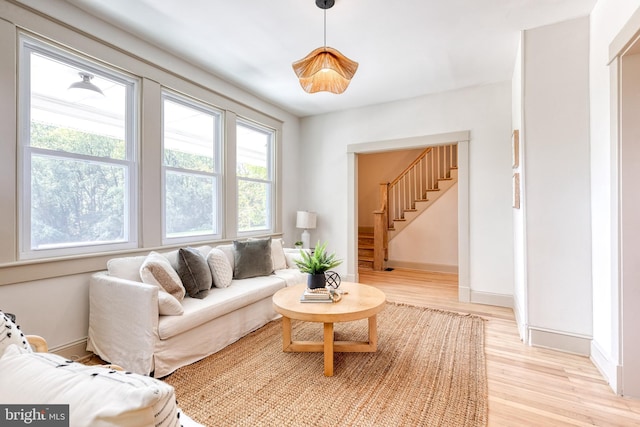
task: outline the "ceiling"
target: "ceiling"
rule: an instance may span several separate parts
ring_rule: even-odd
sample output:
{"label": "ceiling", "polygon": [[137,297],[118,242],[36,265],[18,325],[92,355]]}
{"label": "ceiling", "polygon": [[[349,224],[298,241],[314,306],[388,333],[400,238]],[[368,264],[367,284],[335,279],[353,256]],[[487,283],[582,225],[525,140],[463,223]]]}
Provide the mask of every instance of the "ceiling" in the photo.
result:
{"label": "ceiling", "polygon": [[335,6],[327,11],[327,44],[360,64],[348,89],[342,94],[323,93],[309,94],[302,91],[290,63],[305,56],[312,50],[323,45],[323,12],[312,0],[66,0],[71,3],[196,65],[298,116],[313,115],[511,79],[520,31],[546,25],[589,14],[597,0],[380,0],[336,0]]}

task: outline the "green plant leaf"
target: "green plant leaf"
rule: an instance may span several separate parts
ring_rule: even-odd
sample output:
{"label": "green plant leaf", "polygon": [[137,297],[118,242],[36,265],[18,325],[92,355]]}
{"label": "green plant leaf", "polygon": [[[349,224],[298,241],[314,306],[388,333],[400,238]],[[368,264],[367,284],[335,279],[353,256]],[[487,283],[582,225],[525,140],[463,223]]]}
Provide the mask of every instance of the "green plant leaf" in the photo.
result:
{"label": "green plant leaf", "polygon": [[319,274],[324,272],[341,264],[342,260],[336,258],[335,253],[329,254],[326,251],[327,242],[322,243],[318,242],[314,250],[313,255],[303,250],[300,251],[301,257],[300,259],[295,260],[296,265],[302,272],[312,274]]}

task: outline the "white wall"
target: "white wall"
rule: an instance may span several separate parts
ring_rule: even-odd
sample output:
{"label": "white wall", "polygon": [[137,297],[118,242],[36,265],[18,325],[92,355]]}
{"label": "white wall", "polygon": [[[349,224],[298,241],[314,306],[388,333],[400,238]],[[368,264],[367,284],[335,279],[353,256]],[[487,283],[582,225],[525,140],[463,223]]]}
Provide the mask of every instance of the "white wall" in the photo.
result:
{"label": "white wall", "polygon": [[[318,116],[301,119],[301,163],[305,172],[305,191],[300,195],[303,202],[318,213],[319,226],[317,231],[341,257],[347,257],[347,219],[350,214],[347,210],[347,144],[353,144],[470,130],[472,139],[469,144],[470,202],[470,264],[472,292],[495,294],[511,297],[513,290],[513,250],[511,200],[511,82],[498,83]],[[344,264],[338,268],[342,275],[348,270]]]}
{"label": "white wall", "polygon": [[401,265],[409,263],[417,266],[422,265],[435,271],[442,267],[445,272],[457,271],[458,261],[458,223],[457,219],[458,203],[458,185],[454,184],[420,215],[389,242],[389,265]]}
{"label": "white wall", "polygon": [[589,169],[589,18],[586,17],[526,31],[524,41],[524,74],[523,119],[526,136],[523,155],[526,166],[526,238],[527,280],[530,334],[531,342],[539,345],[566,346],[566,350],[588,354],[592,327],[590,190]]}
{"label": "white wall", "polygon": [[609,381],[614,390],[618,390],[617,369],[621,362],[619,347],[619,302],[617,260],[616,256],[617,234],[617,142],[611,135],[611,109],[610,104],[612,97],[609,61],[609,45],[620,31],[629,18],[640,6],[640,0],[599,0],[591,13],[590,84],[591,144],[591,200],[592,222],[593,334],[592,357]]}

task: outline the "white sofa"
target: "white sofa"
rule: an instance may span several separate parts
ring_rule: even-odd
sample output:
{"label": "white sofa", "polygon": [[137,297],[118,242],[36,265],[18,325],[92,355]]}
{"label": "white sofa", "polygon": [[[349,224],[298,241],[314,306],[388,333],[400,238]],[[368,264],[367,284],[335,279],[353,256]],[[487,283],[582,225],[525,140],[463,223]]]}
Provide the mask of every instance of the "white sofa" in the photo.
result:
{"label": "white sofa", "polygon": [[[182,313],[171,315],[161,315],[163,303],[169,295],[156,283],[143,283],[143,265],[152,255],[119,258],[108,261],[108,271],[95,273],[90,279],[90,306],[88,340],[87,348],[108,362],[119,365],[130,371],[159,378],[168,375],[180,367],[197,361],[216,352],[280,316],[272,309],[272,296],[279,289],[306,281],[306,275],[295,268],[294,259],[300,254],[298,249],[283,249],[281,239],[270,240],[271,260],[274,270],[271,274],[239,279],[233,278],[227,287],[216,287],[216,282],[225,274],[215,270],[230,268],[235,276],[239,269],[238,260],[241,255],[233,245],[223,245],[215,248],[204,246],[196,249],[206,258],[211,269],[213,286],[203,298],[186,296],[179,302]],[[179,254],[176,250],[162,254],[174,269],[178,270],[177,259]],[[218,255],[216,264],[211,262],[214,251]],[[221,250],[225,255],[227,264],[219,256]]]}

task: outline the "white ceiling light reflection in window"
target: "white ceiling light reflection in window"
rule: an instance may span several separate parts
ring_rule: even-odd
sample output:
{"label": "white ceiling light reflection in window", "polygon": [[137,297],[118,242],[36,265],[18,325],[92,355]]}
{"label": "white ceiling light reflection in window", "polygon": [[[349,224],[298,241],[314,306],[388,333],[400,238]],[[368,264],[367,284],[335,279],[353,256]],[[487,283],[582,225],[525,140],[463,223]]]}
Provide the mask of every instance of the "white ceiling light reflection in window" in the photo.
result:
{"label": "white ceiling light reflection in window", "polygon": [[70,85],[68,89],[74,91],[89,91],[87,95],[92,96],[99,95],[104,96],[104,94],[100,88],[90,81],[96,76],[90,73],[82,71],[83,72],[78,73],[81,79],[80,81],[75,82]]}
{"label": "white ceiling light reflection in window", "polygon": [[124,140],[125,136],[124,117],[124,111],[122,107],[126,101],[126,88],[124,84],[95,75],[89,82],[100,88],[104,96],[90,90],[69,89],[70,84],[81,81],[80,73],[87,73],[87,71],[61,63],[33,52],[30,59],[31,64],[31,119],[38,122]]}

